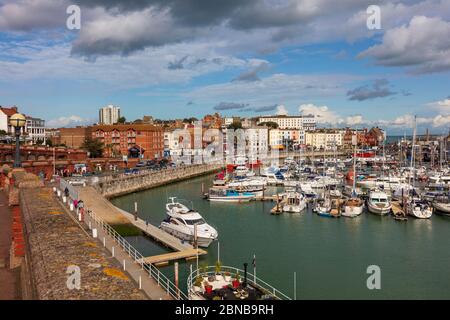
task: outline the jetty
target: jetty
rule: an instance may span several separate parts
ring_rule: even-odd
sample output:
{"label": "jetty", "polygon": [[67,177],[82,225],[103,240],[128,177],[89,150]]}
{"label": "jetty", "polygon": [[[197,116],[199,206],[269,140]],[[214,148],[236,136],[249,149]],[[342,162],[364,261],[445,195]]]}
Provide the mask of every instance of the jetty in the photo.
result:
{"label": "jetty", "polygon": [[153,263],[157,266],[167,265],[170,261],[182,259],[190,260],[202,255],[207,254],[207,251],[193,247],[190,243],[184,242],[161,229],[128,212],[114,206],[94,188],[90,187],[80,187],[78,191],[79,199],[85,203],[86,207],[104,220],[112,225],[119,225],[130,224],[139,229],[142,233],[176,252],[143,258],[145,262]]}

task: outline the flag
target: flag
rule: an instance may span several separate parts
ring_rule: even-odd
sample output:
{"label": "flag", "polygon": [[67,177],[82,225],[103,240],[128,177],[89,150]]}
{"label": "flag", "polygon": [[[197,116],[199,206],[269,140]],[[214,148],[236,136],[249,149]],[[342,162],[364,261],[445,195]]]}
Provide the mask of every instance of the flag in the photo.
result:
{"label": "flag", "polygon": [[255,269],[256,267],[256,256],[254,253],[252,264]]}

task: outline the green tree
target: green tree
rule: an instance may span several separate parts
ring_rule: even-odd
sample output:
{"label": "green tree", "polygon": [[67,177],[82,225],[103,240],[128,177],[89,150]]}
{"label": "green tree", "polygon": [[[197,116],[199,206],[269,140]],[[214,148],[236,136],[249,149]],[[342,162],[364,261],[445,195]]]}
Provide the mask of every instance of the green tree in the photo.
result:
{"label": "green tree", "polygon": [[240,121],[236,121],[234,122],[228,126],[228,129],[234,129],[234,130],[238,129],[242,129],[242,123]]}
{"label": "green tree", "polygon": [[266,122],[259,123],[260,126],[265,126],[273,129],[277,129],[278,128],[278,124],[274,122],[270,121]]}
{"label": "green tree", "polygon": [[51,139],[46,139],[45,142],[46,145],[50,147],[53,147],[53,143]]}
{"label": "green tree", "polygon": [[122,116],[123,117],[120,117],[117,122],[117,123],[122,124],[124,124],[126,122],[126,118]]}
{"label": "green tree", "polygon": [[98,139],[87,138],[84,142],[82,146],[82,148],[89,152],[89,156],[92,158],[98,158],[102,157],[103,153],[104,144]]}

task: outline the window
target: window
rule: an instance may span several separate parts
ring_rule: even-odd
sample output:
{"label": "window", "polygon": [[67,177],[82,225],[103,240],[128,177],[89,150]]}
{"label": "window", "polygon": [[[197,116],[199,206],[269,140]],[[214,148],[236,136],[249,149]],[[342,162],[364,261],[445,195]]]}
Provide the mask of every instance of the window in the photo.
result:
{"label": "window", "polygon": [[193,220],[185,220],[186,224],[191,225],[198,224],[202,224],[207,223],[202,219],[197,219]]}

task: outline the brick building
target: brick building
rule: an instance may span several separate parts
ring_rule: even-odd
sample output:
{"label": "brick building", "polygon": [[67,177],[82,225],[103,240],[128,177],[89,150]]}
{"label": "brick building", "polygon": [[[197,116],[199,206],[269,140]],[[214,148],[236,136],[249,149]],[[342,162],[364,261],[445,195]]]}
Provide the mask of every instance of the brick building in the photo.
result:
{"label": "brick building", "polygon": [[75,148],[81,148],[85,140],[92,135],[92,127],[79,127],[72,128],[59,128],[59,144],[62,144],[68,147]]}
{"label": "brick building", "polygon": [[103,157],[116,157],[125,155],[131,158],[136,158],[142,154],[144,159],[163,158],[164,144],[164,133],[162,127],[146,124],[119,124],[115,125],[97,125],[92,127],[91,135],[93,139],[98,139],[103,143],[104,147]]}

